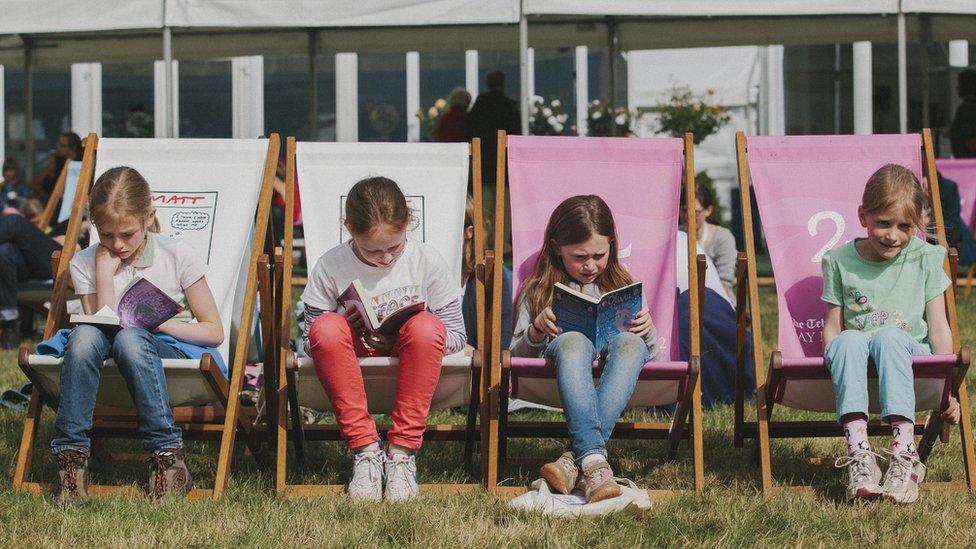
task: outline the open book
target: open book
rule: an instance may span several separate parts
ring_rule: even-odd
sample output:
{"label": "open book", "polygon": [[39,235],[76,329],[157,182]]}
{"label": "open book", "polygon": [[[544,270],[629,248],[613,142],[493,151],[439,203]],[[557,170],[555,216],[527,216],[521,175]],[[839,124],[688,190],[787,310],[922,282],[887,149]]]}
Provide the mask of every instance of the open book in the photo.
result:
{"label": "open book", "polygon": [[183,310],[183,307],[163,291],[146,279],[139,277],[134,280],[123,290],[118,302],[117,312],[106,305],[92,315],[74,314],[69,317],[72,324],[87,324],[96,326],[113,335],[123,328],[137,327],[151,331]]}
{"label": "open book", "polygon": [[557,326],[565,332],[574,331],[582,333],[592,341],[598,351],[604,351],[611,339],[618,334],[629,330],[629,324],[643,307],[642,284],[638,282],[607,293],[599,298],[592,297],[560,283],[555,284],[552,308]]}
{"label": "open book", "polygon": [[375,296],[369,296],[361,282],[357,279],[339,296],[338,300],[346,309],[356,308],[362,317],[367,335],[377,333],[388,336],[395,336],[403,324],[414,315],[425,310],[426,305],[419,285],[410,285],[390,290]]}

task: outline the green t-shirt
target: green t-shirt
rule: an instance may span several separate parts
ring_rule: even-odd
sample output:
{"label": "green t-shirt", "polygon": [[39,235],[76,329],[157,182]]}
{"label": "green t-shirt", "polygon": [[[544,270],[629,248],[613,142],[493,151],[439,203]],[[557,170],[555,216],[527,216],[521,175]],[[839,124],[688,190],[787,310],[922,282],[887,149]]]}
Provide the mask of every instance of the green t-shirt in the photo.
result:
{"label": "green t-shirt", "polygon": [[929,244],[917,238],[913,239],[895,258],[878,262],[868,261],[859,254],[853,241],[824,254],[822,264],[824,283],[822,298],[825,302],[843,307],[843,329],[859,330],[870,335],[886,326],[896,326],[908,332],[921,344],[928,347],[928,327],[924,318],[926,303],[946,290],[951,282],[942,267],[947,251],[941,246]]}

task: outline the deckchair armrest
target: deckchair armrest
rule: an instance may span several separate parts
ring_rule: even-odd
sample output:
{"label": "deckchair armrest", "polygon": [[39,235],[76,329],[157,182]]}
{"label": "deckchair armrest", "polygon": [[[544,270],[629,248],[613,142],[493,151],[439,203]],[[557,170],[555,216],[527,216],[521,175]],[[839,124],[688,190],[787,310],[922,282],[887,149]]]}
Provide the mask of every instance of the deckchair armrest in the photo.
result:
{"label": "deckchair armrest", "polygon": [[948,256],[950,268],[950,279],[955,281],[958,275],[958,265],[959,261],[957,248],[951,247],[948,250]]}
{"label": "deckchair armrest", "polygon": [[749,277],[748,272],[748,255],[744,252],[737,252],[736,267],[736,309],[744,308],[746,303],[748,288]]}
{"label": "deckchair armrest", "polygon": [[953,393],[957,395],[962,383],[966,378],[966,377],[971,361],[971,351],[968,346],[962,345],[957,355],[957,366],[953,382]]}

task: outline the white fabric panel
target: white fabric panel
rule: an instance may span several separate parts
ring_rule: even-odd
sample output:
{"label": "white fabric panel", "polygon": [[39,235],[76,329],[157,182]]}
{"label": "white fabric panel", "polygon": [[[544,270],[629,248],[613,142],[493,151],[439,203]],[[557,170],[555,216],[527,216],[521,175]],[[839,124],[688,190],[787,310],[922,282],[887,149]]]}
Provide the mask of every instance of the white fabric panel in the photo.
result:
{"label": "white fabric panel", "polygon": [[976,14],[976,3],[972,0],[902,0],[902,10],[907,13],[919,12],[926,13]]}
{"label": "white fabric panel", "polygon": [[[824,412],[836,412],[835,405],[836,401],[831,380],[810,380],[798,381],[792,380],[787,383],[782,402],[784,406],[797,409]],[[943,388],[943,381],[936,379],[920,379],[916,378],[914,382],[916,397],[916,411],[936,410],[941,408]],[[878,394],[878,379],[869,379],[868,385],[869,399],[869,413],[880,413],[881,409]]]}
{"label": "white fabric panel", "polygon": [[91,132],[101,135],[102,131],[102,67],[100,63],[76,63],[71,66],[71,127],[73,132],[83,136]]}
{"label": "white fabric panel", "polygon": [[325,252],[350,238],[342,225],[344,217],[344,198],[349,189],[361,179],[372,176],[385,176],[397,182],[407,199],[414,216],[408,229],[408,238],[425,242],[437,249],[452,269],[450,274],[455,286],[460,288],[462,230],[469,166],[469,145],[465,143],[321,143],[299,142],[297,146],[297,171],[301,194],[306,255],[310,269]]}
{"label": "white fabric panel", "polygon": [[628,97],[631,108],[654,105],[665,100],[673,86],[688,86],[696,93],[704,93],[708,90],[715,90],[714,102],[729,106],[741,106],[749,103],[750,78],[755,70],[759,48],[755,46],[741,46],[737,47],[672,49],[632,51],[628,52]]}
{"label": "white fabric panel", "polygon": [[[576,117],[577,135],[586,136],[588,131],[588,105],[589,101],[588,88],[588,46],[576,46],[574,63],[575,69],[575,91],[576,107],[575,111]],[[628,89],[628,96],[633,97],[630,93],[630,89]],[[630,82],[631,75],[628,75],[628,82]]]}
{"label": "white fabric panel", "polygon": [[100,31],[109,30],[162,28],[163,16],[163,0],[87,0],[82,3],[65,0],[0,0],[0,34]]}
{"label": "white fabric panel", "polygon": [[[204,380],[199,369],[200,362],[196,360],[180,359],[164,359],[163,365],[171,406],[195,406],[212,404],[220,401],[219,397]],[[131,409],[135,407],[125,381],[113,360],[106,360],[101,372],[96,404]],[[29,360],[46,392],[56,398],[60,393],[60,370],[63,359],[42,355],[30,355]]]}
{"label": "white fabric panel", "polygon": [[872,43],[868,41],[853,42],[853,99],[854,121],[854,133],[864,135],[873,134],[873,98],[872,69]]}
{"label": "white fabric panel", "polygon": [[966,68],[969,64],[969,44],[967,40],[951,40],[948,47],[949,51],[949,66],[955,68]]}
{"label": "white fabric panel", "polygon": [[419,142],[421,133],[420,119],[413,114],[418,112],[420,108],[420,53],[415,51],[406,52],[406,103],[407,125],[407,142]]}
{"label": "white fabric panel", "polygon": [[172,115],[174,136],[167,136],[166,119],[166,98],[165,93],[166,85],[165,74],[166,76],[165,61],[158,60],[154,62],[154,136],[158,138],[172,137],[179,138],[179,89],[178,85],[179,61],[172,60],[172,75],[171,84],[173,100],[173,111]]}
{"label": "white fabric panel", "polygon": [[232,57],[232,134],[234,138],[241,139],[255,138],[264,135],[264,71],[263,56]]}
{"label": "white fabric panel", "polygon": [[328,0],[169,0],[166,4],[166,24],[176,27],[341,27],[445,25],[498,23],[515,23],[519,17],[519,0],[359,0],[355,2]]}
{"label": "white fabric panel", "polygon": [[764,135],[785,135],[785,90],[783,65],[784,57],[784,47],[780,45],[765,46],[765,52],[763,86],[761,92],[761,100],[764,114],[762,131]]}
{"label": "white fabric panel", "polygon": [[[682,397],[678,396],[679,381],[639,380],[628,402],[627,408],[642,407],[673,404]],[[520,377],[518,380],[517,393],[511,396],[531,402],[556,407],[562,407],[556,379],[552,378],[545,379]]]}
{"label": "white fabric panel", "polygon": [[336,141],[343,142],[358,142],[358,55],[354,53],[336,53],[335,58],[336,102]]}
{"label": "white fabric panel", "polygon": [[465,89],[470,93],[472,98],[476,98],[479,93],[479,70],[478,50],[465,50]]}
{"label": "white fabric panel", "polygon": [[249,241],[259,197],[268,145],[268,140],[186,139],[181,140],[104,138],[99,141],[95,179],[110,168],[122,165],[133,167],[147,179],[154,194],[154,201],[163,234],[179,238],[195,248],[208,264],[207,281],[219,307],[225,335],[220,351],[228,364],[233,360],[229,353],[235,300],[243,298],[243,292],[237,291],[240,279],[248,275],[241,267],[249,248]]}
{"label": "white fabric panel", "polygon": [[[898,13],[898,0],[658,0],[651,2],[644,0],[523,0],[524,14],[531,15],[666,16],[720,16],[838,14],[857,14]],[[956,0],[960,4],[969,0]]]}
{"label": "white fabric panel", "polygon": [[[395,402],[398,361],[396,358],[360,358],[360,365],[367,394],[370,414],[388,414],[392,412]],[[440,376],[431,404],[431,409],[436,410],[468,406],[471,394],[471,358],[460,354],[446,356],[442,364]],[[299,362],[299,369],[297,379],[297,389],[299,404],[318,410],[332,410],[331,403],[324,391],[315,371],[314,364],[310,358],[301,358]]]}

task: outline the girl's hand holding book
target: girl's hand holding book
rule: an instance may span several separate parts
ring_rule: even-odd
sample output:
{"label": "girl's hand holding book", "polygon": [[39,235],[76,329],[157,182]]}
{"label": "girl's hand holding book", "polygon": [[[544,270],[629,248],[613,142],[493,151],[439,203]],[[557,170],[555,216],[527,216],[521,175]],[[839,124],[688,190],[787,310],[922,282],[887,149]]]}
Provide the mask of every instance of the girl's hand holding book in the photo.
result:
{"label": "girl's hand holding book", "polygon": [[647,308],[642,308],[636,315],[632,321],[631,320],[629,331],[643,337],[648,333],[653,325]]}
{"label": "girl's hand holding book", "polygon": [[364,340],[366,344],[375,350],[382,352],[389,352],[393,347],[395,343],[395,338],[378,333],[373,333],[365,337]]}
{"label": "girl's hand holding book", "polygon": [[555,325],[556,317],[551,308],[547,306],[533,321],[528,331],[529,340],[535,343],[539,343],[545,339],[545,337],[554,338],[561,334],[562,330]]}
{"label": "girl's hand holding book", "polygon": [[362,336],[365,328],[365,324],[358,310],[352,307],[348,307],[342,313],[358,335]]}

